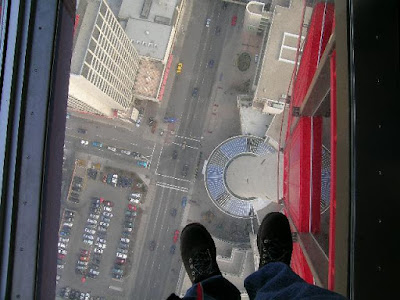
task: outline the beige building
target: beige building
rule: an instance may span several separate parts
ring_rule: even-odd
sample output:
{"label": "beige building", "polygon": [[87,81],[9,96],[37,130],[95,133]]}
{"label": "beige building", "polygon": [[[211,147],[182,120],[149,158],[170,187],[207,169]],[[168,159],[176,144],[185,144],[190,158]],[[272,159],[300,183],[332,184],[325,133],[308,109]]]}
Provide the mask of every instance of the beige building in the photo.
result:
{"label": "beige building", "polygon": [[[307,25],[310,20],[312,12],[312,7],[306,7],[304,16],[304,20],[302,23],[303,4],[303,0],[292,0],[287,8],[277,4],[273,7],[271,22],[266,40],[265,50],[261,57],[262,58],[258,67],[257,75],[254,81],[254,85],[255,91],[253,101],[253,107],[265,113],[274,114],[280,114],[284,109],[289,85],[292,74],[295,67],[295,63],[300,31],[302,29],[300,40],[300,49],[302,49],[307,31]],[[298,63],[301,57],[299,56]]]}
{"label": "beige building", "polygon": [[246,6],[244,19],[244,23],[243,28],[252,33],[257,34],[263,34],[263,33],[268,25],[271,17],[271,13],[269,10],[269,6],[264,3],[256,1],[250,1]]}
{"label": "beige building", "polygon": [[133,45],[109,7],[104,0],[88,0],[84,15],[80,17],[76,35],[74,38],[73,53],[71,64],[71,70],[68,105],[70,108],[108,116],[115,116],[117,111],[125,111],[130,107],[133,101],[133,89],[139,66],[139,56]]}

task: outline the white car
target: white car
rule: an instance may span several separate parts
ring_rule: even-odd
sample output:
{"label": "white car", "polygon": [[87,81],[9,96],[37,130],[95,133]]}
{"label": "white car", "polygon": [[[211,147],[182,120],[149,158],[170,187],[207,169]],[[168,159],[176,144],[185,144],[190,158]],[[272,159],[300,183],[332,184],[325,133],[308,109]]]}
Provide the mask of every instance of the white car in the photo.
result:
{"label": "white car", "polygon": [[133,230],[133,228],[125,227],[124,230],[128,232],[132,232]]}
{"label": "white car", "polygon": [[132,153],[130,151],[126,150],[121,150],[122,155],[123,154],[129,155]]}
{"label": "white car", "polygon": [[138,119],[136,122],[136,127],[140,127],[141,121],[141,119]]}
{"label": "white car", "polygon": [[209,27],[210,27],[210,24],[211,20],[209,17],[206,21],[206,25],[204,26]]}
{"label": "white car", "polygon": [[92,224],[93,224],[97,225],[98,221],[93,219],[88,218],[87,221],[87,223]]}
{"label": "white car", "polygon": [[94,252],[96,253],[103,254],[104,250],[100,248],[94,248]]}
{"label": "white car", "polygon": [[131,193],[130,196],[134,198],[140,198],[141,197],[141,193]]}
{"label": "white car", "polygon": [[109,212],[105,211],[103,212],[103,216],[110,218],[114,217],[113,216],[113,214]]}
{"label": "white car", "polygon": [[71,228],[73,225],[73,223],[63,223],[63,226],[66,226]]}
{"label": "white car", "polygon": [[84,232],[88,234],[94,235],[96,232],[94,229],[86,228],[85,227]]}
{"label": "white car", "polygon": [[58,264],[57,267],[59,269],[64,269],[64,265]]}
{"label": "white car", "polygon": [[128,243],[130,242],[130,239],[126,238],[121,238],[121,240],[120,238],[121,242]]}
{"label": "white car", "polygon": [[93,240],[84,239],[83,242],[89,245],[93,245]]}
{"label": "white car", "polygon": [[104,222],[100,222],[99,226],[100,224],[100,226],[108,228],[109,227],[109,223]]}
{"label": "white car", "polygon": [[93,235],[83,234],[83,238],[86,239],[90,240],[94,240],[94,236]]}
{"label": "white car", "polygon": [[101,249],[105,249],[106,248],[106,244],[98,243],[97,243],[94,245]]}
{"label": "white car", "polygon": [[90,214],[89,217],[93,219],[97,219],[95,220],[99,219],[99,215],[97,214]]}
{"label": "white car", "polygon": [[68,243],[69,242],[69,238],[66,238],[60,237],[59,240],[60,243]]}
{"label": "white car", "polygon": [[65,249],[66,248],[66,244],[62,243],[59,242],[58,245],[59,248]]}
{"label": "white car", "polygon": [[67,255],[67,251],[64,249],[58,249],[58,253],[60,254]]}
{"label": "white car", "polygon": [[105,210],[103,211],[111,212],[112,210],[112,208],[107,206],[106,205],[103,209]]}
{"label": "white car", "polygon": [[107,149],[111,151],[116,152],[116,148],[114,147],[108,146]]}
{"label": "white car", "polygon": [[97,237],[97,242],[102,244],[106,244],[106,240],[99,237]]}
{"label": "white car", "polygon": [[140,202],[140,199],[136,198],[130,198],[129,201],[130,202],[137,204],[141,203]]}
{"label": "white car", "polygon": [[100,273],[100,272],[93,269],[91,269],[88,271],[94,275],[99,275]]}
{"label": "white car", "polygon": [[128,255],[124,254],[117,252],[116,255],[117,259],[118,258],[126,259],[128,257],[126,256]]}
{"label": "white car", "polygon": [[90,143],[86,140],[81,140],[81,144],[85,146],[86,146]]}

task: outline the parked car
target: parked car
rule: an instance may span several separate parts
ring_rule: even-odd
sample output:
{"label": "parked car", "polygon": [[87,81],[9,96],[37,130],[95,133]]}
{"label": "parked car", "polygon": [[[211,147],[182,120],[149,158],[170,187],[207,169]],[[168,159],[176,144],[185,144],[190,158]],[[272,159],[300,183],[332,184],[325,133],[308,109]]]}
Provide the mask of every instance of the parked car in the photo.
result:
{"label": "parked car", "polygon": [[86,256],[89,255],[89,250],[84,249],[80,249],[80,253],[82,256]]}
{"label": "parked car", "polygon": [[183,167],[181,174],[183,177],[186,177],[188,172],[189,166],[188,164],[185,164]]}
{"label": "parked car", "polygon": [[126,261],[125,259],[117,258],[116,259],[115,263],[119,265],[123,265]]}
{"label": "parked car", "polygon": [[147,168],[148,166],[148,162],[146,161],[139,161],[141,160],[137,161],[137,165],[143,167],[143,168]]}
{"label": "parked car", "polygon": [[89,214],[89,218],[97,220],[99,219],[100,215],[91,213]]}
{"label": "parked car", "polygon": [[208,18],[207,17],[205,25],[207,28],[211,26],[210,25],[211,20],[212,19]]}
{"label": "parked car", "polygon": [[121,238],[120,241],[124,243],[129,243],[130,241],[130,239],[126,238]]}
{"label": "parked car", "polygon": [[93,240],[85,239],[82,241],[86,244],[91,246],[92,244],[93,246]]}
{"label": "parked car", "polygon": [[106,240],[99,237],[97,237],[97,242],[104,244],[106,244]]}
{"label": "parked car", "polygon": [[92,146],[99,148],[102,148],[103,146],[104,145],[100,142],[94,141],[92,142]]}
{"label": "parked car", "polygon": [[100,222],[99,225],[100,226],[107,228],[109,227],[109,223],[105,222]]}
{"label": "parked car", "polygon": [[85,130],[87,129],[79,128],[77,129],[78,133],[85,134],[86,134],[87,131]]}
{"label": "parked car", "polygon": [[129,202],[136,204],[139,204],[140,203],[140,199],[136,198],[129,198]]}
{"label": "parked car", "polygon": [[69,242],[69,238],[67,238],[59,237],[59,242],[64,243],[68,243]]}
{"label": "parked car", "polygon": [[120,253],[116,253],[116,257],[119,258],[126,259],[127,257],[127,255],[125,254]]}
{"label": "parked car", "polygon": [[81,140],[81,144],[85,146],[86,146],[90,143],[86,140]]}
{"label": "parked car", "polygon": [[139,198],[140,198],[142,194],[140,193],[132,193],[131,192],[130,197]]}
{"label": "parked car", "polygon": [[101,249],[105,249],[106,248],[106,244],[98,243],[96,243],[95,246]]}
{"label": "parked car", "polygon": [[104,208],[104,211],[108,212],[112,212],[112,207],[104,206],[103,210]]}
{"label": "parked car", "polygon": [[59,248],[66,249],[66,244],[62,243],[59,242],[58,245]]}
{"label": "parked car", "polygon": [[84,234],[81,236],[85,239],[92,240],[94,240],[94,236],[93,235]]}
{"label": "parked car", "polygon": [[111,201],[108,200],[104,201],[104,205],[111,207],[115,206],[113,205],[115,204]]}
{"label": "parked car", "polygon": [[199,88],[198,90],[198,88],[194,88],[192,92],[192,97],[197,97],[198,95]]}
{"label": "parked car", "polygon": [[113,216],[113,214],[109,212],[105,211],[103,212],[103,216],[110,218],[114,217]]}
{"label": "parked car", "polygon": [[176,246],[175,245],[171,245],[170,250],[170,254],[174,254],[176,249]]}
{"label": "parked car", "polygon": [[116,148],[114,147],[108,146],[107,149],[111,151],[116,152]]}
{"label": "parked car", "polygon": [[255,63],[259,62],[258,61],[259,56],[260,55],[256,54],[254,60],[255,58]]}
{"label": "parked car", "polygon": [[104,250],[101,248],[94,248],[93,252],[94,250],[94,254],[95,253],[103,254]]}
{"label": "parked car", "polygon": [[121,150],[121,153],[126,155],[130,155],[132,153],[130,151],[126,150]]}
{"label": "parked car", "polygon": [[87,221],[87,223],[97,225],[98,221],[90,218],[88,218]]}
{"label": "parked car", "polygon": [[164,123],[174,123],[178,120],[176,118],[172,117],[164,117]]}
{"label": "parked car", "polygon": [[85,233],[92,235],[93,235],[97,232],[93,229],[91,229],[86,227],[84,230]]}

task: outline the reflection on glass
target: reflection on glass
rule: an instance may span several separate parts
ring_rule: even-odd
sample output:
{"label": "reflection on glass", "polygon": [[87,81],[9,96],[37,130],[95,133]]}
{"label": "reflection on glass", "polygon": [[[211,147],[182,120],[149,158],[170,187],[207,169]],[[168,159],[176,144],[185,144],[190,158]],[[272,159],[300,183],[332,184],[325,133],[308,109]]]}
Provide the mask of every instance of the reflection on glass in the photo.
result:
{"label": "reflection on glass", "polygon": [[[289,174],[282,165],[289,166],[287,149],[291,149],[291,163],[295,158],[291,137],[297,126],[303,126],[302,118],[291,114],[293,101],[302,102],[314,73],[298,78],[302,66],[312,62],[307,51],[307,36],[314,28],[311,22],[314,8],[310,1],[273,1],[269,3],[179,0],[170,1],[80,0],[77,7],[70,80],[63,170],[62,205],[58,252],[57,297],[80,299],[163,299],[173,292],[182,296],[191,285],[180,258],[179,239],[182,228],[188,223],[199,222],[205,225],[216,241],[219,267],[229,280],[244,293],[243,279],[255,270],[258,257],[255,240],[260,221],[268,212],[281,210],[281,198],[286,207],[284,211],[294,222],[293,230],[306,231],[295,217],[303,220],[296,207],[300,188],[287,188],[294,182],[285,176],[300,176],[294,171]],[[323,145],[321,170],[322,186],[320,190],[322,235],[328,234],[329,212],[328,184],[325,179],[329,176],[329,146]],[[328,9],[323,6],[316,22],[327,21]],[[322,56],[326,42],[324,37],[323,48],[317,46],[311,56]],[[293,99],[294,86],[300,91],[301,98]]]}

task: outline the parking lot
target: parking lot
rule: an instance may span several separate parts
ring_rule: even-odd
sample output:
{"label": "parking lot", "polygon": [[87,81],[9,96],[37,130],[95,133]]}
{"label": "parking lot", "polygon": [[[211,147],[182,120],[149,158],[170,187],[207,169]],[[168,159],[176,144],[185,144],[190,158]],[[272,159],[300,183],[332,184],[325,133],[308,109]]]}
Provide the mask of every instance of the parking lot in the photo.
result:
{"label": "parking lot", "polygon": [[132,262],[131,248],[133,249],[136,229],[141,213],[141,205],[145,198],[147,188],[136,174],[103,166],[88,163],[78,162],[71,182],[71,186],[66,208],[62,213],[62,218],[60,226],[58,268],[58,295],[63,298],[67,297],[71,299],[85,299],[88,292],[91,297],[106,294],[98,287],[104,287],[105,291],[111,285],[113,280],[122,280],[129,275]]}

